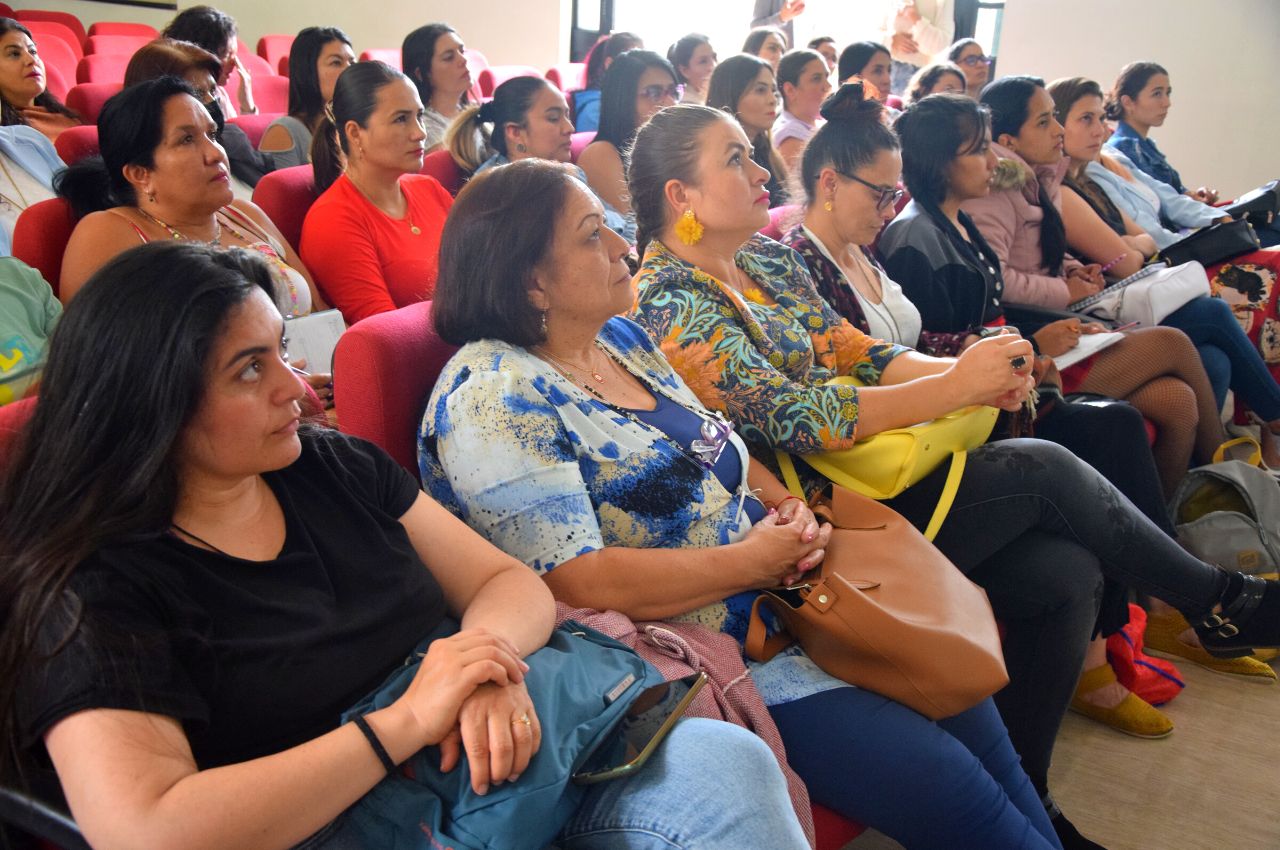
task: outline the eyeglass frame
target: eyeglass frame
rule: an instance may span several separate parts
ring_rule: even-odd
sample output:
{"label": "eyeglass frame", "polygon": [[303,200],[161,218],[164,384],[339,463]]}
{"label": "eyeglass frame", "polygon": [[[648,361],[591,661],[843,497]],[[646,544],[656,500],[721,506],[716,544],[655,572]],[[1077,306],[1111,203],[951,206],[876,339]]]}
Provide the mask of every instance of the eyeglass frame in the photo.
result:
{"label": "eyeglass frame", "polygon": [[877,203],[877,212],[882,212],[898,202],[905,194],[905,190],[895,187],[891,187],[872,183],[852,174],[842,174],[842,176],[880,193]]}
{"label": "eyeglass frame", "polygon": [[[656,84],[645,87],[639,91],[639,95],[644,97],[651,102],[656,102],[662,99],[663,95],[670,95],[675,101],[679,102],[683,95],[685,90],[685,84],[675,83],[668,86],[663,86]],[[651,93],[657,91],[656,96]]]}
{"label": "eyeglass frame", "polygon": [[994,57],[983,55],[965,57],[957,60],[957,64],[962,64],[972,68],[977,67],[979,61],[989,67],[994,61]]}

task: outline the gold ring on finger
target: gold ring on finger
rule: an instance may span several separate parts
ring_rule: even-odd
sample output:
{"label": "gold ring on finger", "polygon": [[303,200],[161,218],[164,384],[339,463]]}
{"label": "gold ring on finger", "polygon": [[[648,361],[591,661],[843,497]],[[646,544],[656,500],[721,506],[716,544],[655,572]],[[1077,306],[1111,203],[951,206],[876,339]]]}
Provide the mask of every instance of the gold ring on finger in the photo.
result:
{"label": "gold ring on finger", "polygon": [[512,720],[512,724],[518,724],[522,723],[527,727],[531,727],[531,721],[530,717],[526,714]]}

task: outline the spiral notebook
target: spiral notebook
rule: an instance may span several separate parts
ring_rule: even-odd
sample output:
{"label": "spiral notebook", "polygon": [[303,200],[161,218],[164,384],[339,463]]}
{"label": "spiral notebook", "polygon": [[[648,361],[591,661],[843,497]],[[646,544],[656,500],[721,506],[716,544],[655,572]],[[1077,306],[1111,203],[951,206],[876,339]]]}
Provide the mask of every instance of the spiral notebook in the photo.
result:
{"label": "spiral notebook", "polygon": [[1156,262],[1145,266],[1133,274],[1121,280],[1107,286],[1099,292],[1068,305],[1067,310],[1075,312],[1086,312],[1104,299],[1141,280],[1167,267],[1164,262]]}

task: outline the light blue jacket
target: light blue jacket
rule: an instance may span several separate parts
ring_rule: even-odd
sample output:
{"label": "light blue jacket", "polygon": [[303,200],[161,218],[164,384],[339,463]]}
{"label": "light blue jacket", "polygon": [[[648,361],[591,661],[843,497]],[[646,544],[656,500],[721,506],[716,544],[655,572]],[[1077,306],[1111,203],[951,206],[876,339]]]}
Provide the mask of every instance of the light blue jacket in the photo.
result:
{"label": "light blue jacket", "polygon": [[1109,149],[1105,152],[1130,171],[1135,179],[1153,191],[1159,199],[1159,208],[1153,207],[1149,198],[1139,191],[1128,181],[1109,170],[1098,162],[1089,162],[1085,173],[1101,187],[1113,203],[1149,234],[1162,250],[1180,239],[1182,235],[1165,227],[1162,219],[1182,228],[1197,228],[1206,226],[1225,215],[1224,211],[1209,206],[1178,192],[1173,187],[1141,170],[1123,153],[1115,149]]}
{"label": "light blue jacket", "polygon": [[[0,153],[8,158],[10,162],[20,167],[52,191],[52,181],[55,173],[65,168],[52,143],[44,134],[34,128],[24,125],[0,126]],[[11,233],[0,227],[0,256],[12,255]]]}

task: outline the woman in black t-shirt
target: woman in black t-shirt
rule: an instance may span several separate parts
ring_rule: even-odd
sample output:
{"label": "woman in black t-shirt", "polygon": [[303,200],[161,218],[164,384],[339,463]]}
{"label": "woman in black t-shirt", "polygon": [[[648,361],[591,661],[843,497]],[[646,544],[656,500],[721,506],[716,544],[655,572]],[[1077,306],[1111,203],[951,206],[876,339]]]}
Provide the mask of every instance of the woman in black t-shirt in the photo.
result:
{"label": "woman in black t-shirt", "polygon": [[[94,847],[351,847],[341,815],[399,763],[426,746],[439,746],[446,771],[467,757],[474,791],[518,778],[541,743],[541,725],[523,682],[526,655],[545,644],[555,619],[551,595],[536,575],[480,538],[417,488],[417,483],[379,449],[339,433],[299,428],[301,384],[289,365],[266,264],[251,253],[167,241],[131,249],[103,266],[68,309],[52,345],[41,398],[0,491],[0,710],[8,771],[44,742],[75,816]],[[631,847],[653,847],[653,811],[663,812],[674,836],[697,834],[701,847],[744,847],[762,833],[770,846],[801,847],[803,839],[772,754],[745,731],[721,722],[689,721],[664,746],[663,766],[590,794],[571,824],[565,847],[587,848],[620,830]],[[339,715],[376,686],[451,615],[461,627],[432,643],[406,695],[355,724],[339,725]],[[689,747],[740,762],[708,797]],[[676,812],[693,802],[711,813],[676,824]]]}

